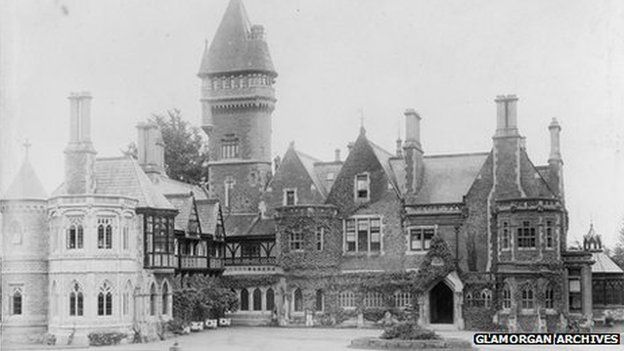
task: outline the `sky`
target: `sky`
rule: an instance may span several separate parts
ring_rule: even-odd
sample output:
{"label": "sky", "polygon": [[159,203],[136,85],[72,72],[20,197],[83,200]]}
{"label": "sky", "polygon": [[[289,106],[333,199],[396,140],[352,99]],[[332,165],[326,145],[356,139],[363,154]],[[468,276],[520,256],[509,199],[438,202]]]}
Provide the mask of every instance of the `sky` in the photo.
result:
{"label": "sky", "polygon": [[[527,137],[527,150],[535,165],[546,164],[549,151],[548,125],[554,116],[561,123],[566,202],[570,217],[569,241],[580,239],[587,231],[591,220],[608,245],[613,245],[624,214],[624,1],[524,0],[520,1],[308,0],[243,0],[252,24],[263,24],[278,77],[275,86],[278,101],[273,116],[273,155],[284,154],[290,141],[295,141],[296,149],[328,161],[337,147],[346,155],[346,145],[357,137],[362,110],[368,137],[392,152],[398,134],[404,135],[403,110],[414,107],[422,117],[422,143],[426,154],[490,151],[496,122],[495,95],[515,93],[518,97],[518,121],[521,134]],[[0,191],[5,190],[21,161],[23,151],[20,145],[26,137],[32,144],[29,157],[49,193],[63,180],[63,151],[68,139],[69,104],[67,97],[72,90],[92,92],[92,138],[99,156],[115,156],[136,137],[135,124],[155,114],[177,107],[192,124],[200,126],[200,81],[196,76],[206,40],[212,40],[228,0],[0,0]]]}

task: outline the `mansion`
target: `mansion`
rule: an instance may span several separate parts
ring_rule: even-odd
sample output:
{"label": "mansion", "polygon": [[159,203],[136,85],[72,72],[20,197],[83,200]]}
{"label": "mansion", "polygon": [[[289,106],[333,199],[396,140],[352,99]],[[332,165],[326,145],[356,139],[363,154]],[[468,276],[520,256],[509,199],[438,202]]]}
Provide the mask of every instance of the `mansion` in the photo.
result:
{"label": "mansion", "polygon": [[[338,150],[333,161],[323,161],[297,150],[292,143],[282,157],[272,158],[271,137],[277,75],[261,25],[251,25],[241,0],[231,0],[211,44],[207,46],[200,65],[202,128],[208,137],[207,185],[194,185],[174,180],[165,175],[164,141],[155,123],[137,125],[138,156],[98,157],[91,135],[91,95],[77,92],[69,95],[69,139],[65,148],[65,179],[51,195],[46,194],[26,155],[14,182],[1,196],[2,338],[27,342],[49,332],[62,343],[85,339],[90,332],[106,330],[154,337],[163,323],[173,317],[172,292],[177,288],[202,284],[201,276],[213,276],[239,296],[239,311],[232,313],[234,323],[251,324],[359,325],[379,320],[387,310],[397,315],[412,311],[421,325],[446,324],[458,329],[490,329],[500,325],[514,331],[555,331],[566,318],[592,318],[594,311],[592,291],[600,291],[602,306],[624,305],[624,274],[602,253],[597,234],[589,232],[584,249],[572,250],[567,247],[568,214],[566,210],[559,124],[554,118],[550,123],[550,154],[543,164],[531,162],[521,130],[516,95],[500,95],[494,101],[492,148],[483,152],[437,155],[426,155],[421,140],[421,116],[413,109],[404,110],[405,136],[388,150],[370,140],[362,126],[343,160]],[[602,259],[604,272],[592,265]],[[599,284],[591,275],[601,272]]]}

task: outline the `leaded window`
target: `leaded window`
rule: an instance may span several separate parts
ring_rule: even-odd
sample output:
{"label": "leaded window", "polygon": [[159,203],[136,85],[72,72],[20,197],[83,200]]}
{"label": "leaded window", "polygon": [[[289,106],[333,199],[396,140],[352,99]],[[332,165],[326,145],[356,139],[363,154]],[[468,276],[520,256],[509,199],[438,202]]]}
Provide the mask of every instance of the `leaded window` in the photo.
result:
{"label": "leaded window", "polygon": [[505,250],[510,248],[510,242],[511,242],[510,238],[510,234],[509,225],[506,221],[502,223],[501,244],[501,249]]}
{"label": "leaded window", "polygon": [[529,221],[523,221],[521,227],[517,228],[517,239],[519,248],[536,248],[536,234],[535,227],[533,227]]}
{"label": "leaded window", "polygon": [[66,237],[67,246],[66,244],[67,249],[82,249],[84,242],[84,232],[82,224],[82,218],[75,217],[69,219],[70,224],[67,230],[67,239]]}
{"label": "leaded window", "polygon": [[364,306],[368,308],[372,308],[381,307],[383,306],[383,296],[381,293],[377,292],[367,292],[365,296],[364,302]]}
{"label": "leaded window", "polygon": [[512,297],[510,288],[506,283],[504,287],[503,286],[502,299],[502,305],[503,309],[507,309],[506,310],[511,308],[511,301]]}
{"label": "leaded window", "polygon": [[382,233],[381,226],[381,219],[378,217],[372,217],[368,218],[351,218],[346,220],[345,227],[345,252],[380,252],[381,250]]}
{"label": "leaded window", "polygon": [[486,308],[490,308],[491,307],[492,295],[491,291],[488,289],[484,289],[481,293],[481,298],[483,302],[483,306]]}
{"label": "leaded window", "polygon": [[554,228],[553,221],[551,220],[546,220],[545,235],[545,244],[546,248],[553,248],[554,246]]}
{"label": "leaded window", "polygon": [[98,218],[98,224],[97,228],[98,238],[98,249],[112,249],[112,218]]}
{"label": "leaded window", "polygon": [[318,227],[317,227],[315,232],[316,240],[316,249],[317,251],[321,251],[323,250],[324,242],[324,236],[325,228],[320,226]]}
{"label": "leaded window", "polygon": [[233,134],[226,134],[224,138],[221,141],[221,153],[222,159],[231,159],[239,157],[239,139]]}
{"label": "leaded window", "polygon": [[108,282],[104,282],[99,291],[98,296],[98,316],[108,316],[112,315],[112,288]]}
{"label": "leaded window", "polygon": [[23,301],[22,291],[21,287],[14,287],[13,290],[11,298],[11,314],[16,315],[22,315]]}
{"label": "leaded window", "polygon": [[291,251],[294,251],[303,250],[303,233],[300,231],[293,231],[289,233],[289,247]]}
{"label": "leaded window", "polygon": [[530,287],[526,287],[522,289],[521,301],[521,305],[522,309],[533,309],[534,307],[534,293],[533,288]]}
{"label": "leaded window", "polygon": [[356,175],[355,180],[355,197],[356,201],[368,201],[370,198],[370,186],[369,175],[366,173]]}
{"label": "leaded window", "polygon": [[548,309],[553,309],[554,307],[554,290],[551,286],[547,286],[545,290],[545,300],[544,307]]}
{"label": "leaded window", "polygon": [[355,302],[354,293],[351,291],[343,291],[339,293],[339,306],[343,308],[354,308],[355,306]]}
{"label": "leaded window", "polygon": [[79,284],[75,281],[72,285],[72,289],[69,296],[69,305],[70,309],[69,314],[71,316],[83,316],[84,296]]}
{"label": "leaded window", "polygon": [[410,251],[426,251],[430,249],[431,241],[435,233],[435,227],[417,227],[415,228],[410,228],[409,232],[410,236]]}
{"label": "leaded window", "polygon": [[411,304],[411,293],[407,292],[398,291],[394,293],[394,299],[395,307],[400,308],[404,308]]}

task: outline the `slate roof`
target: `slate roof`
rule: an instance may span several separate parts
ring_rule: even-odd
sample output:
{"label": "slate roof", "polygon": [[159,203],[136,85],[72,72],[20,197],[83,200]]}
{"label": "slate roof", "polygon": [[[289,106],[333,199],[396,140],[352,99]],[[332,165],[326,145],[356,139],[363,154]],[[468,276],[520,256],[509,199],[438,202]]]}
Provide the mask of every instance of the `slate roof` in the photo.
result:
{"label": "slate roof", "polygon": [[[467,194],[482,167],[490,153],[488,152],[482,152],[480,153],[469,153],[457,154],[435,155],[424,156],[423,160],[424,164],[423,184],[416,197],[415,204],[456,203],[463,201],[463,196]],[[403,158],[390,158],[390,164],[391,168],[402,194],[406,192],[406,186],[405,163]]]}
{"label": "slate roof", "polygon": [[624,271],[608,256],[604,252],[600,251],[601,252],[596,252],[592,253],[593,258],[595,262],[592,266],[592,274],[599,273],[615,273],[624,274]]}
{"label": "slate roof", "polygon": [[[324,196],[328,194],[341,168],[342,168],[343,162],[339,161],[332,162],[314,162],[314,172],[316,175],[316,177],[325,189]],[[328,180],[327,176],[333,173],[333,178]]]}
{"label": "slate roof", "polygon": [[396,176],[393,171],[393,169],[390,163],[394,155],[371,141],[367,139],[368,142],[381,165],[397,193],[400,193],[400,189],[399,189]]}
{"label": "slate roof", "polygon": [[203,200],[196,200],[197,211],[201,227],[202,233],[206,234],[210,234],[214,235],[218,220],[219,212],[219,204],[218,200],[214,199],[207,199]]}
{"label": "slate roof", "polygon": [[320,162],[320,160],[299,151],[294,151],[303,165],[315,186],[325,198],[329,189],[327,188],[325,183],[321,181],[321,179],[315,169],[315,163]]}
{"label": "slate roof", "polygon": [[175,218],[175,222],[174,224],[175,230],[183,231],[187,231],[188,229],[190,217],[193,211],[193,199],[189,192],[189,194],[166,195],[167,200],[179,211]]}
{"label": "slate roof", "polygon": [[199,73],[200,76],[218,73],[234,72],[239,71],[262,71],[277,75],[273,66],[267,43],[263,40],[255,39],[250,39],[251,27],[245,8],[241,0],[231,0],[226,10],[212,42],[205,50],[202,60]]}
{"label": "slate roof", "polygon": [[228,238],[243,236],[266,236],[275,234],[275,223],[273,219],[262,218],[259,214],[229,214],[224,220],[224,224]]}
{"label": "slate roof", "polygon": [[199,186],[192,184],[187,183],[172,179],[164,175],[154,174],[150,177],[153,184],[157,187],[159,191],[166,195],[184,194],[188,194],[192,192],[196,200],[205,200],[209,198],[206,190]]}
{"label": "slate roof", "polygon": [[2,198],[8,200],[44,200],[48,197],[46,192],[31,164],[28,158],[26,156],[18,172]]}
{"label": "slate roof", "polygon": [[136,160],[130,157],[122,156],[123,157],[101,158],[96,159],[94,170],[96,186],[95,194],[112,194],[132,197],[137,199],[139,203],[136,207],[144,207],[158,209],[176,210],[176,209],[152,183],[146,174],[145,174]]}

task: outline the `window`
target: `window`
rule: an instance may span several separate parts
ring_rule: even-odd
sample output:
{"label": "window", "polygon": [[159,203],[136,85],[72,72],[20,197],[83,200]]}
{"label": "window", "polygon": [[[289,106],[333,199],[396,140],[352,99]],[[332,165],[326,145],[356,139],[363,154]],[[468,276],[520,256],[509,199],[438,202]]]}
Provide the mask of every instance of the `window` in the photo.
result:
{"label": "window", "polygon": [[512,297],[510,288],[506,283],[503,289],[502,304],[503,309],[507,310],[510,309],[511,309],[511,299]]}
{"label": "window", "polygon": [[21,315],[22,313],[22,303],[23,305],[22,291],[21,287],[14,287],[13,290],[11,298],[11,314],[14,315]]}
{"label": "window", "polygon": [[122,244],[123,250],[128,250],[129,248],[129,229],[127,225],[123,227],[122,232]]}
{"label": "window", "polygon": [[502,227],[501,244],[501,248],[502,250],[506,250],[510,249],[510,235],[509,226],[508,222],[503,222]]}
{"label": "window", "polygon": [[97,229],[98,235],[98,249],[112,249],[112,218],[98,218],[98,225]]}
{"label": "window", "polygon": [[466,292],[466,296],[465,298],[466,304],[468,307],[472,307],[474,306],[474,302],[473,298],[472,293],[468,292],[467,294]]}
{"label": "window", "polygon": [[240,297],[240,302],[241,308],[239,308],[243,311],[248,311],[249,309],[249,294],[247,290],[245,288],[241,290]]}
{"label": "window", "polygon": [[347,219],[345,226],[345,252],[381,252],[381,221],[379,217],[373,217],[371,218],[361,218]]}
{"label": "window", "polygon": [[266,308],[268,311],[272,311],[275,309],[274,292],[272,288],[268,288],[266,294]]}
{"label": "window", "polygon": [[232,190],[233,190],[235,182],[232,177],[227,177],[224,183],[224,197],[225,207],[230,207],[231,203]]}
{"label": "window", "polygon": [[326,174],[326,181],[333,181],[335,178],[335,174],[332,172],[330,172]]}
{"label": "window", "polygon": [[483,301],[483,306],[486,308],[490,308],[491,306],[492,294],[490,290],[488,289],[484,289],[481,293],[481,298]]}
{"label": "window", "polygon": [[355,180],[355,197],[356,201],[367,201],[370,199],[369,188],[369,175],[366,173],[356,175]]}
{"label": "window", "polygon": [[364,306],[369,308],[382,307],[383,305],[383,296],[381,293],[377,292],[367,292],[365,296],[364,302]]}
{"label": "window", "polygon": [[150,300],[149,311],[151,316],[157,315],[156,314],[156,298],[157,298],[155,285],[156,284],[152,283],[150,289]]}
{"label": "window", "polygon": [[547,220],[546,222],[545,235],[545,242],[546,248],[550,249],[554,247],[554,228],[553,221],[551,220]]}
{"label": "window", "polygon": [[260,249],[260,245],[257,243],[242,243],[241,246],[241,257],[259,257],[261,256]]}
{"label": "window", "polygon": [[299,312],[303,311],[303,297],[301,289],[297,288],[294,292],[294,310],[295,312]]}
{"label": "window", "polygon": [[72,285],[72,289],[70,293],[70,297],[69,302],[70,310],[69,312],[70,316],[83,316],[83,310],[84,296],[80,287],[78,283],[74,282]]}
{"label": "window", "polygon": [[534,293],[532,288],[530,287],[526,287],[522,289],[522,294],[521,305],[522,309],[533,309],[534,307]]}
{"label": "window", "polygon": [[290,232],[289,235],[289,247],[291,251],[294,251],[303,250],[303,236],[302,232],[298,231],[296,232]]}
{"label": "window", "polygon": [[252,297],[253,297],[253,310],[256,311],[261,311],[262,309],[262,294],[260,289],[259,288],[255,288],[257,289],[254,289]]}
{"label": "window", "polygon": [[231,159],[239,157],[239,142],[238,138],[236,138],[234,134],[226,134],[224,138],[221,142],[221,153],[222,159]]}
{"label": "window", "polygon": [[169,311],[169,290],[168,283],[165,281],[163,285],[162,292],[162,314],[164,315],[168,315]]}
{"label": "window", "polygon": [[[570,310],[577,311],[581,309],[581,300],[582,296],[580,280],[579,276],[569,277],[569,302]],[[572,272],[569,273],[572,274]]]}
{"label": "window", "polygon": [[284,189],[284,195],[283,202],[284,206],[293,206],[297,204],[297,196],[296,189]]}
{"label": "window", "polygon": [[400,308],[404,308],[411,304],[411,294],[408,292],[404,292],[399,291],[395,292],[394,297],[395,307]]}
{"label": "window", "polygon": [[410,251],[425,251],[430,249],[430,244],[433,237],[435,233],[435,227],[419,227],[415,228],[411,228],[409,232],[410,232]]}
{"label": "window", "polygon": [[535,228],[530,225],[532,224],[528,221],[523,221],[521,227],[517,229],[517,233],[518,247],[521,248],[536,248],[536,235]]}
{"label": "window", "polygon": [[554,307],[554,291],[552,287],[551,286],[547,286],[545,290],[545,303],[544,307],[548,309],[553,309]]}
{"label": "window", "polygon": [[323,311],[324,309],[324,297],[323,290],[319,289],[320,290],[316,290],[315,297],[315,310],[318,311]]}
{"label": "window", "polygon": [[70,225],[67,231],[67,249],[83,249],[83,234],[84,236],[82,222],[81,218],[70,218]]}
{"label": "window", "polygon": [[339,306],[343,308],[354,308],[355,304],[354,293],[350,291],[344,291],[339,293]]}
{"label": "window", "polygon": [[98,295],[98,316],[104,316],[104,315],[108,316],[112,315],[112,290],[108,282],[104,282],[104,284],[100,287],[100,291]]}
{"label": "window", "polygon": [[316,235],[316,249],[317,251],[321,251],[323,250],[324,242],[324,227],[319,226],[319,227],[316,228],[315,237]]}

